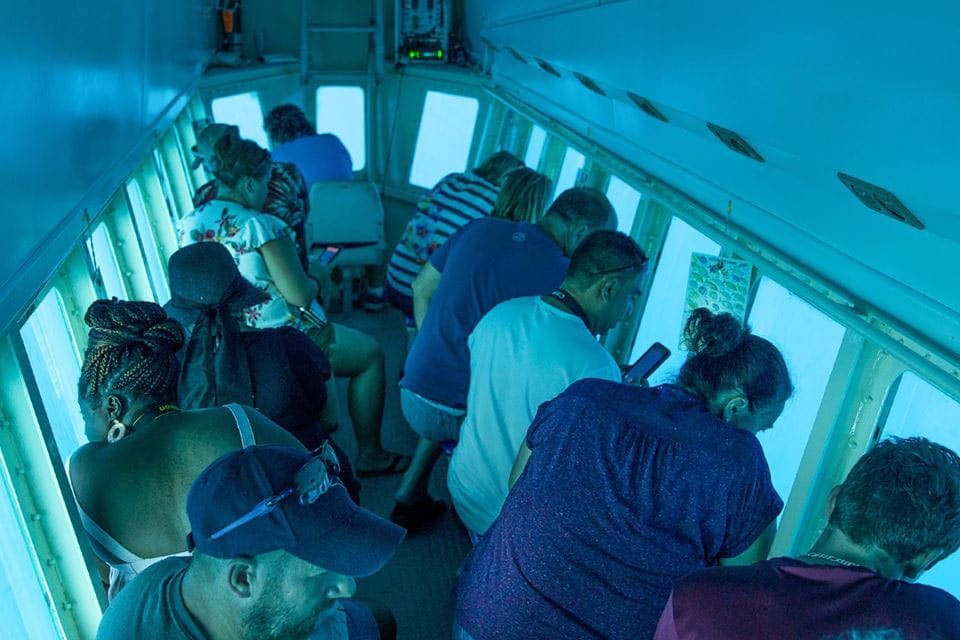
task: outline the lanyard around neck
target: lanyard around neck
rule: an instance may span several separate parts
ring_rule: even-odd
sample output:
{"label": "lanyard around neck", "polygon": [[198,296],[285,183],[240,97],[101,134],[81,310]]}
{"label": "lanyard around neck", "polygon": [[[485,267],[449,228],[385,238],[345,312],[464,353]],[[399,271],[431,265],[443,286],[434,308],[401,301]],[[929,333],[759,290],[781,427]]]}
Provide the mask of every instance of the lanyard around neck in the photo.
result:
{"label": "lanyard around neck", "polygon": [[582,321],[590,333],[593,333],[588,316],[583,308],[570,293],[562,289],[558,289],[550,293],[549,297],[553,298],[559,302]]}

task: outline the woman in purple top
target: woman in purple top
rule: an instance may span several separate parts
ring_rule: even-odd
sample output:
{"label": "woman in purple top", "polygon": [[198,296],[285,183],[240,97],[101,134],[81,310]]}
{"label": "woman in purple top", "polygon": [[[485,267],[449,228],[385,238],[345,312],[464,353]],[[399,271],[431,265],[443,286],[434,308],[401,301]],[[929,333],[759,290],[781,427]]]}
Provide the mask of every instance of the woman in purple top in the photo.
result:
{"label": "woman in purple top", "polygon": [[511,477],[517,478],[498,519],[467,560],[457,588],[457,626],[466,638],[504,640],[539,638],[651,638],[674,581],[693,571],[728,559],[749,562],[765,557],[782,503],[771,483],[769,470],[756,434],[773,426],[793,388],[780,351],[765,339],[751,335],[733,316],[697,309],[685,327],[685,339],[692,352],[675,384],[643,389],[601,380],[581,380],[541,407],[528,433]]}

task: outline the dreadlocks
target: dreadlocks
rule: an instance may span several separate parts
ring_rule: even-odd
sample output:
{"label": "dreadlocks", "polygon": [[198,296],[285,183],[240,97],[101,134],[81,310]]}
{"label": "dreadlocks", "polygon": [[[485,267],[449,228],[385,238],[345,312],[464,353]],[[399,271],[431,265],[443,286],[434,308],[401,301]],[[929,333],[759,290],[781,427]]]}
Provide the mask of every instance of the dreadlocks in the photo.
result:
{"label": "dreadlocks", "polygon": [[113,392],[122,391],[162,402],[173,401],[176,397],[176,384],[179,374],[179,364],[175,354],[184,343],[184,331],[177,322],[168,318],[161,307],[153,303],[97,300],[88,308],[84,320],[90,328],[89,339],[79,381],[79,399],[89,402],[97,400]]}

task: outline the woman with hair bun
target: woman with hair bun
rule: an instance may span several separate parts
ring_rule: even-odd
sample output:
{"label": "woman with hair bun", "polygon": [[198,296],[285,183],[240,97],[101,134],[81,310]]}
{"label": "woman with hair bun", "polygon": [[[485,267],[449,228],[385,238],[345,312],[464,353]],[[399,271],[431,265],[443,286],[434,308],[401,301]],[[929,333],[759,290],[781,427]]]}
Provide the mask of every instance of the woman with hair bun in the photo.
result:
{"label": "woman with hair bun", "polygon": [[[203,159],[211,168],[217,184],[217,196],[179,220],[179,243],[181,247],[204,241],[218,242],[229,250],[242,276],[266,294],[265,301],[245,309],[245,323],[257,329],[291,326],[305,331],[330,360],[335,376],[351,378],[348,389],[348,408],[358,441],[357,475],[366,476],[403,472],[410,458],[384,450],[380,441],[385,386],[384,355],[381,345],[369,335],[343,325],[326,322],[323,312],[315,302],[318,291],[317,282],[309,277],[300,264],[290,227],[278,218],[262,212],[271,175],[271,155],[254,142],[223,134],[213,145],[212,155]],[[332,431],[338,426],[338,408],[335,382],[330,379],[324,424]],[[307,323],[304,316],[318,319]],[[307,315],[303,309],[314,311]]]}
{"label": "woman with hair bun", "polygon": [[305,448],[293,436],[255,411],[234,406],[183,412],[176,406],[180,369],[177,354],[184,342],[184,330],[155,303],[95,300],[84,317],[90,331],[79,382],[79,402],[88,442],[71,457],[68,468],[82,523],[95,553],[110,569],[102,575],[112,598],[127,581],[154,563],[174,554],[186,554],[186,537],[190,530],[185,509],[187,490],[202,470],[223,454],[253,443],[276,444]]}
{"label": "woman with hair bun", "polygon": [[651,638],[674,582],[692,571],[721,563],[750,563],[766,556],[783,502],[771,484],[769,469],[756,434],[773,426],[793,388],[780,350],[763,338],[753,335],[729,314],[715,315],[703,308],[693,311],[683,333],[691,352],[676,383],[645,389],[596,379],[576,382],[555,399],[541,406],[518,456],[511,479],[515,482],[498,518],[468,558],[458,583],[456,618],[459,637],[480,640],[601,637],[615,639]]}

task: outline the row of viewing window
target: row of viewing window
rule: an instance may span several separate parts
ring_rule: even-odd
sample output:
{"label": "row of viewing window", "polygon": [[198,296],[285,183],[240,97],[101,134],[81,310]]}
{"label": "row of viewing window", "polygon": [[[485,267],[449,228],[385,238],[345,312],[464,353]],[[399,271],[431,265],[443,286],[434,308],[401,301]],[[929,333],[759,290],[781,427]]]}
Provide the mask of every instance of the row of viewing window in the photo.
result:
{"label": "row of viewing window", "polygon": [[[796,391],[774,429],[759,434],[777,490],[786,500],[790,495],[847,329],[766,276],[756,282],[747,320],[755,332],[771,339],[783,352],[795,381]],[[629,362],[635,360],[654,340],[666,344],[674,353],[650,382],[659,383],[674,378],[686,354],[678,347],[691,257],[694,252],[721,256],[721,246],[680,219],[671,220],[658,262],[646,306],[640,320]],[[474,97],[427,91],[421,113],[408,183],[428,189],[447,173],[466,170],[473,148],[480,102]],[[960,423],[960,404],[908,372],[895,383],[896,392],[883,426],[885,435],[923,435],[960,450],[960,431],[949,426]],[[321,87],[317,92],[317,120],[322,131],[330,131],[342,137],[354,158],[363,157],[363,94],[361,88]],[[618,213],[620,231],[632,233],[643,194],[617,176],[610,175],[605,191]],[[581,182],[587,158],[574,147],[565,146],[555,177],[555,195]],[[529,167],[544,170],[547,152],[552,146],[550,135],[532,122],[524,149],[514,149]],[[251,127],[263,119],[255,93],[220,99],[253,101]],[[940,566],[927,580],[943,581],[959,560]],[[940,582],[960,595],[960,570],[954,583]],[[219,120],[216,100],[212,103],[215,117]],[[340,108],[330,103],[340,99]]]}
{"label": "row of viewing window", "polygon": [[[164,262],[175,249],[174,220],[190,209],[192,191],[206,178],[201,170],[190,169],[193,119],[187,109],[110,204],[84,246],[94,281],[94,294],[166,302],[169,295]],[[847,329],[767,277],[759,278],[747,317],[755,332],[771,339],[783,350],[797,388],[775,428],[760,435],[775,485],[784,498],[789,497]],[[77,399],[82,328],[68,319],[87,305],[74,287],[56,283],[43,295],[19,332],[58,452],[64,462],[85,440]],[[672,218],[656,263],[651,289],[638,326],[630,362],[655,340],[664,343],[675,352],[650,382],[661,383],[675,375],[685,356],[678,347],[686,286],[692,253],[721,254],[722,247],[679,218]],[[471,155],[479,103],[477,98],[430,91],[425,96],[410,175],[411,184],[428,188],[448,172],[465,170]],[[21,637],[51,637],[41,614],[48,599],[31,597],[34,591],[42,596],[42,586],[30,577],[32,568],[20,551],[31,548],[17,515],[9,481],[3,481],[0,500],[0,616],[42,633],[24,632]],[[908,371],[894,383],[883,427],[885,435],[923,435],[960,450],[960,404]],[[333,131],[345,142],[358,171],[366,165],[365,99],[362,87],[320,87],[317,92],[317,117],[323,131]],[[242,135],[266,144],[262,129],[262,110],[256,92],[212,100],[214,119],[239,124]],[[618,177],[611,176],[605,189],[619,216],[621,231],[632,232],[643,194]],[[583,154],[569,146],[563,152],[556,180],[556,193],[576,184],[587,160]],[[542,167],[549,137],[545,130],[533,124],[523,149],[514,149],[530,167]],[[960,595],[960,561],[955,558],[941,564],[923,579]]]}

